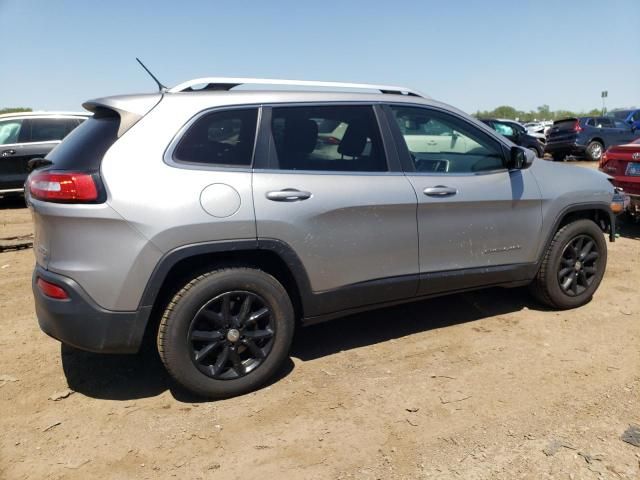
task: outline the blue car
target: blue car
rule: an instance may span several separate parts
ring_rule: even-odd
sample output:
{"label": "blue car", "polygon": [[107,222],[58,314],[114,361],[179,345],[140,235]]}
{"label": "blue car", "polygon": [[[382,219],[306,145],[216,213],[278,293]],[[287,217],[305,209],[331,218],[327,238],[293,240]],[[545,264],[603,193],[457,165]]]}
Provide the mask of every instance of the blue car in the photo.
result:
{"label": "blue car", "polygon": [[629,109],[627,110],[617,110],[609,112],[609,116],[613,117],[615,120],[623,122],[633,127],[637,130],[640,129],[640,109]]}
{"label": "blue car", "polygon": [[555,161],[563,161],[567,155],[579,158],[583,157],[591,161],[599,161],[605,150],[611,146],[629,143],[640,136],[640,131],[634,126],[610,117],[573,117],[555,121],[553,125],[548,131],[545,152],[551,154]]}

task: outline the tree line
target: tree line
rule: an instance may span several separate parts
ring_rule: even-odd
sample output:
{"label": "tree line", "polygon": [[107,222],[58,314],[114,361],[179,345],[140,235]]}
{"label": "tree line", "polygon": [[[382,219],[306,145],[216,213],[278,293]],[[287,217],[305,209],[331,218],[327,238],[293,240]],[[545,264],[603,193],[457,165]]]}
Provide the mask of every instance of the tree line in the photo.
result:
{"label": "tree line", "polygon": [[555,120],[568,117],[591,116],[598,116],[603,113],[601,109],[597,108],[584,112],[577,112],[566,110],[558,110],[552,111],[549,106],[545,104],[539,107],[535,110],[526,111],[520,110],[508,105],[500,106],[490,111],[478,111],[472,115],[478,118],[502,118],[516,120],[523,122],[547,120]]}
{"label": "tree line", "polygon": [[15,107],[9,107],[7,108],[0,108],[0,114],[16,113],[23,112],[31,112],[32,110],[31,108]]}

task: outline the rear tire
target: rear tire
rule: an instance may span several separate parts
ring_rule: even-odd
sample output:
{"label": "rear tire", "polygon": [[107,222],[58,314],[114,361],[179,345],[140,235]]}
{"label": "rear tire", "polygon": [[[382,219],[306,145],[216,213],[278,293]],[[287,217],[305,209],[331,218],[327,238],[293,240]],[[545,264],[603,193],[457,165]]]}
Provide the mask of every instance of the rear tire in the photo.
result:
{"label": "rear tire", "polygon": [[294,329],[294,311],[289,297],[283,286],[272,276],[260,270],[248,268],[229,268],[214,271],[198,276],[185,285],[173,298],[166,309],[161,320],[157,341],[159,354],[169,374],[179,383],[192,392],[205,397],[216,399],[232,397],[253,391],[274,377],[288,355]]}
{"label": "rear tire", "polygon": [[597,289],[603,277],[607,261],[607,253],[606,242],[602,231],[592,220],[582,219],[568,224],[557,231],[545,254],[538,274],[530,286],[531,293],[542,303],[555,309],[569,309],[578,307],[588,303]]}
{"label": "rear tire", "polygon": [[566,156],[564,153],[553,153],[552,155],[553,161],[559,162],[563,162],[565,160]]}
{"label": "rear tire", "polygon": [[591,141],[586,148],[585,153],[587,160],[592,161],[599,161],[604,153],[604,147],[602,143],[598,141]]}

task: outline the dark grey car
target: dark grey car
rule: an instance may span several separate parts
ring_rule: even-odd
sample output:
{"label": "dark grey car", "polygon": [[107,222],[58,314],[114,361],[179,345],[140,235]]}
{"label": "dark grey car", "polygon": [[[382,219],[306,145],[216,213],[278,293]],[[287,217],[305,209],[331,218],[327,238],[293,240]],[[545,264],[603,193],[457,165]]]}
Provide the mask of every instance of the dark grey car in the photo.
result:
{"label": "dark grey car", "polygon": [[29,160],[46,156],[69,133],[86,119],[89,115],[82,113],[26,112],[0,115],[0,194],[13,193],[22,193],[28,173],[28,164]]}
{"label": "dark grey car", "polygon": [[545,147],[545,152],[550,153],[555,161],[562,161],[567,156],[584,157],[591,161],[599,161],[605,150],[611,146],[629,143],[636,138],[640,137],[640,132],[634,127],[610,117],[577,117],[563,119],[555,121],[547,135],[547,143]]}

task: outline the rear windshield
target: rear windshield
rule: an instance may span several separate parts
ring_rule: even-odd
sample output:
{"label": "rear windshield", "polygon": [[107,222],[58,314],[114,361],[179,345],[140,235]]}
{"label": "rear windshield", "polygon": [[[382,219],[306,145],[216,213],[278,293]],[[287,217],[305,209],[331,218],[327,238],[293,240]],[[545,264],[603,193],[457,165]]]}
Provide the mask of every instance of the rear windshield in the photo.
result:
{"label": "rear windshield", "polygon": [[99,111],[75,129],[56,147],[45,158],[53,163],[53,168],[63,170],[98,171],[103,157],[106,152],[116,140],[120,122],[120,118],[115,112],[107,111]]}
{"label": "rear windshield", "polygon": [[570,118],[572,119],[567,119],[556,121],[553,126],[556,127],[560,130],[573,130],[578,119],[574,118]]}

